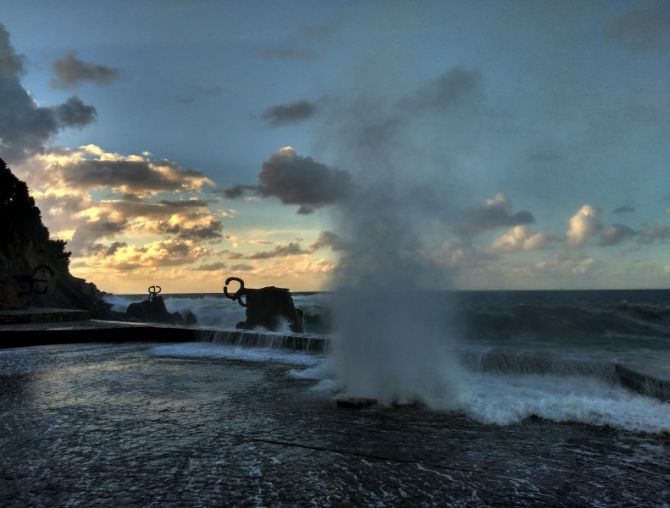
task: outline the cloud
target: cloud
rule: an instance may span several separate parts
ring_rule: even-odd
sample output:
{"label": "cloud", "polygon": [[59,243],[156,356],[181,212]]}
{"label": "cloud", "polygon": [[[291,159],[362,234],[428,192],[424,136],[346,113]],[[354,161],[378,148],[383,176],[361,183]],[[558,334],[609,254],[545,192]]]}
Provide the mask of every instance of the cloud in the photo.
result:
{"label": "cloud", "polygon": [[566,233],[566,240],[568,245],[573,246],[580,246],[584,244],[602,228],[601,211],[588,204],[583,206],[570,218],[569,227]]}
{"label": "cloud", "polygon": [[110,67],[88,63],[81,60],[77,57],[76,51],[70,51],[62,57],[54,61],[53,66],[53,70],[55,74],[55,78],[51,81],[51,85],[55,88],[66,89],[74,88],[85,82],[90,82],[101,86],[109,84],[118,78],[120,74],[118,70]]}
{"label": "cloud", "polygon": [[401,101],[401,107],[418,110],[430,110],[442,112],[449,111],[453,108],[461,105],[466,100],[476,98],[483,98],[481,87],[482,77],[478,71],[467,69],[461,66],[456,66],[446,71],[443,75],[420,88],[414,95]]}
{"label": "cloud", "polygon": [[605,266],[604,262],[593,257],[587,257],[581,254],[576,255],[571,251],[565,251],[560,253],[554,254],[551,258],[533,263],[529,268],[533,272],[555,273],[559,275],[569,274],[578,275],[584,275],[598,270]]}
{"label": "cloud", "polygon": [[88,145],[75,149],[59,149],[48,152],[42,156],[38,156],[39,162],[44,168],[43,173],[45,177],[58,182],[71,189],[102,189],[143,196],[166,192],[189,191],[199,191],[206,186],[214,186],[213,182],[199,171],[186,169],[168,160],[155,161],[136,155],[123,155],[107,152],[95,145]]}
{"label": "cloud", "polygon": [[171,266],[177,266],[195,263],[208,254],[208,250],[191,241],[172,240],[156,241],[139,247],[135,246],[123,249],[118,253],[118,257],[106,260],[105,266],[120,271],[131,271],[140,268],[163,268]]}
{"label": "cloud", "polygon": [[[273,250],[265,251],[259,251],[248,255],[244,255],[240,253],[228,253],[228,259],[234,259],[264,260],[267,259],[300,255],[311,254],[323,248],[330,248],[334,251],[342,250],[346,248],[345,242],[335,233],[328,231],[322,231],[314,243],[304,249],[299,242],[291,242],[285,245],[277,245]],[[256,241],[254,243],[270,243],[272,242]]]}
{"label": "cloud", "polygon": [[615,214],[622,214],[631,213],[635,212],[636,208],[629,206],[620,206],[613,210],[614,215]]}
{"label": "cloud", "polygon": [[310,253],[309,251],[302,248],[299,243],[293,242],[282,246],[276,246],[272,251],[261,251],[245,256],[244,259],[256,260],[267,259],[278,257],[283,257]]}
{"label": "cloud", "polygon": [[230,270],[233,271],[250,271],[254,269],[255,268],[251,265],[247,264],[235,264],[230,266]]}
{"label": "cloud", "polygon": [[120,242],[116,241],[108,245],[97,243],[93,244],[88,248],[88,252],[102,257],[107,257],[114,256],[120,249],[129,247],[126,242]]}
{"label": "cloud", "polygon": [[478,269],[493,261],[497,257],[492,253],[483,251],[469,242],[457,237],[453,237],[444,243],[442,247],[436,255],[438,263],[456,271]]}
{"label": "cloud", "polygon": [[77,127],[82,127],[87,125],[95,120],[97,116],[96,108],[86,105],[77,97],[73,96],[68,99],[65,103],[53,108],[57,118],[62,125]]}
{"label": "cloud", "polygon": [[[149,256],[153,253],[160,257],[168,250],[189,248],[199,256],[206,250],[201,244],[221,239],[223,227],[222,219],[228,212],[210,210],[211,201],[200,199],[174,199],[173,194],[201,192],[204,186],[214,184],[200,172],[184,169],[168,161],[153,161],[137,155],[124,155],[108,152],[95,145],[87,145],[74,149],[58,148],[30,157],[15,167],[17,174],[26,179],[38,204],[42,209],[45,223],[56,237],[68,241],[68,249],[72,250],[76,262],[93,267],[102,262],[115,270],[132,270],[140,267],[153,266]],[[148,238],[158,237],[163,246],[153,241],[153,250],[141,251]],[[179,264],[189,263],[186,257],[178,256]],[[102,239],[115,240],[109,246]]]}
{"label": "cloud", "polygon": [[492,198],[487,200],[484,205],[467,211],[464,223],[458,227],[461,232],[467,234],[475,234],[500,227],[510,227],[520,225],[530,224],[534,222],[534,217],[529,211],[520,211],[513,214],[513,208],[511,203],[504,194],[498,193]]}
{"label": "cloud", "polygon": [[545,247],[550,239],[546,234],[540,233],[531,233],[525,225],[519,225],[510,229],[494,240],[491,245],[490,250],[497,253],[520,251],[528,251],[539,250]]}
{"label": "cloud", "polygon": [[324,231],[320,233],[320,234],[316,242],[309,246],[309,251],[312,252],[324,248],[330,248],[334,251],[339,251],[343,250],[347,248],[347,244],[339,235],[333,232],[329,231]]}
{"label": "cloud", "polygon": [[633,237],[637,234],[634,230],[627,226],[622,224],[613,224],[605,227],[601,230],[598,244],[602,246],[613,246],[618,244]]}
{"label": "cloud", "polygon": [[17,162],[32,154],[43,151],[44,146],[59,130],[69,127],[82,127],[93,121],[97,115],[94,107],[85,105],[76,95],[63,104],[53,107],[39,106],[20,82],[24,69],[24,59],[16,53],[10,42],[9,34],[2,24],[0,24],[0,105],[0,152],[4,158],[11,162]]}
{"label": "cloud", "polygon": [[317,110],[316,104],[305,100],[295,102],[271,107],[263,113],[262,117],[273,127],[289,124],[299,123],[313,117]]}
{"label": "cloud", "polygon": [[127,224],[125,220],[113,220],[107,214],[95,220],[85,222],[77,227],[71,241],[68,243],[68,247],[72,252],[74,256],[80,256],[92,253],[99,250],[95,245],[98,239],[106,237],[112,237],[124,231]]}
{"label": "cloud", "polygon": [[641,232],[638,238],[637,242],[641,244],[650,244],[656,241],[664,241],[670,239],[670,226],[663,224],[656,224],[655,226],[649,227]]}
{"label": "cloud", "polygon": [[163,235],[182,240],[192,240],[198,242],[222,239],[223,224],[216,214],[209,210],[207,201],[191,199],[178,201],[172,200],[162,200],[157,203],[138,201],[116,200],[101,201],[97,203],[97,208],[128,224],[127,232],[139,234],[146,234]]}
{"label": "cloud", "polygon": [[658,52],[666,50],[670,44],[670,3],[666,0],[641,0],[623,14],[612,19],[606,27],[606,35],[609,40],[624,45],[633,54],[654,51]]}
{"label": "cloud", "polygon": [[310,213],[316,208],[333,203],[343,198],[351,191],[351,178],[348,172],[327,166],[311,158],[298,155],[292,147],[285,147],[273,154],[263,165],[259,177],[258,194],[263,197],[278,197],[283,204],[300,205],[299,213]]}
{"label": "cloud", "polygon": [[202,265],[195,268],[194,269],[198,271],[209,271],[207,272],[219,271],[227,268],[226,264],[222,262],[214,262],[216,263],[206,264]]}
{"label": "cloud", "polygon": [[258,189],[258,187],[254,185],[237,185],[223,190],[224,195],[230,199],[236,199],[241,197],[245,194],[249,192],[256,192]]}
{"label": "cloud", "polygon": [[326,19],[320,23],[308,25],[302,25],[285,39],[277,44],[263,48],[260,52],[260,55],[263,59],[273,61],[299,61],[306,62],[315,60],[319,58],[319,52],[315,50],[315,46],[323,43],[330,39],[342,25],[346,18],[343,14],[339,14]]}
{"label": "cloud", "polygon": [[189,227],[181,224],[164,221],[159,222],[157,228],[157,232],[165,234],[170,234],[175,235],[180,239],[203,240],[210,240],[222,238],[222,234],[223,226],[220,220],[212,219],[207,223],[202,225],[198,224]]}

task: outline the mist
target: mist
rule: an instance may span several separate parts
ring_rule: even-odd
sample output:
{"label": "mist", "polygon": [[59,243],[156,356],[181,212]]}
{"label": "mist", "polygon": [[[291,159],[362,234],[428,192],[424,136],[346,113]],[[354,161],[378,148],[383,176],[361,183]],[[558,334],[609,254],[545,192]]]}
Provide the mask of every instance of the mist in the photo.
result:
{"label": "mist", "polygon": [[460,369],[452,353],[455,344],[454,323],[448,312],[444,290],[450,287],[450,271],[434,252],[448,235],[446,223],[454,213],[458,199],[447,199],[448,194],[458,194],[453,176],[443,165],[434,165],[416,155],[422,152],[422,145],[413,143],[410,126],[423,119],[419,113],[378,98],[359,97],[349,105],[343,105],[328,118],[328,139],[332,148],[342,154],[341,163],[352,175],[352,190],[336,204],[333,216],[335,230],[347,243],[332,278],[334,327],[331,354],[326,368],[341,396],[376,399],[381,405],[421,403],[437,409],[456,406],[460,390]]}

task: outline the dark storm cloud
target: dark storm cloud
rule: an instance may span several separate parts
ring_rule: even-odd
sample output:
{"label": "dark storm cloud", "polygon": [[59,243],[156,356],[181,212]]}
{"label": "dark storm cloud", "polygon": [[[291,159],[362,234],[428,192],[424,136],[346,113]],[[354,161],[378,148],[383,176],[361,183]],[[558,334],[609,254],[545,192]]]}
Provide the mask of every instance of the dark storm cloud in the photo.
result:
{"label": "dark storm cloud", "polygon": [[223,190],[224,195],[230,199],[236,199],[241,197],[245,194],[255,192],[258,190],[257,186],[251,185],[237,185]]}
{"label": "dark storm cloud", "polygon": [[285,148],[272,155],[263,165],[259,178],[258,193],[263,197],[277,196],[284,204],[300,205],[301,207],[316,208],[336,202],[346,196],[351,188],[351,178],[348,172],[327,166],[311,158],[298,155],[293,149]]}
{"label": "dark storm cloud", "polygon": [[614,215],[615,214],[623,214],[635,212],[635,208],[630,206],[620,206],[613,210]]}
{"label": "dark storm cloud", "polygon": [[623,14],[612,19],[606,27],[606,35],[609,40],[622,44],[633,53],[637,53],[666,50],[670,45],[670,3],[666,0],[641,0]]}
{"label": "dark storm cloud", "polygon": [[656,224],[655,226],[651,226],[641,232],[638,238],[637,242],[641,244],[649,244],[658,241],[662,242],[663,241],[670,239],[670,226],[663,224]]}
{"label": "dark storm cloud", "polygon": [[119,76],[119,71],[113,68],[89,63],[83,61],[78,58],[76,51],[70,51],[62,57],[54,61],[53,66],[53,70],[55,74],[55,78],[51,81],[51,85],[55,88],[67,89],[76,87],[84,82],[90,82],[99,85],[106,85],[116,80]]}
{"label": "dark storm cloud", "polygon": [[78,97],[74,96],[68,99],[65,103],[53,108],[60,123],[65,126],[82,127],[94,121],[97,115],[96,109],[92,106],[85,105]]}
{"label": "dark storm cloud", "polygon": [[269,108],[263,113],[262,117],[272,126],[279,126],[287,124],[298,123],[306,120],[310,118],[316,113],[317,109],[316,104],[305,100],[294,102]]}
{"label": "dark storm cloud", "polygon": [[634,230],[627,226],[622,224],[613,224],[603,228],[600,233],[600,238],[598,244],[601,246],[613,246],[623,242],[633,237],[637,234]]}
{"label": "dark storm cloud", "polygon": [[62,175],[65,183],[81,188],[109,187],[121,189],[127,192],[134,193],[188,190],[198,186],[205,177],[198,171],[185,169],[168,161],[162,161],[155,163],[146,160],[126,159],[119,160],[85,160],[69,163],[62,166]]}
{"label": "dark storm cloud", "polygon": [[23,74],[23,58],[17,54],[11,44],[8,31],[0,23],[0,105],[0,151],[5,159],[17,161],[30,154],[42,151],[45,143],[61,129],[68,127],[83,127],[95,119],[95,108],[84,105],[78,97],[72,97],[64,104],[54,107],[39,107],[19,80]]}
{"label": "dark storm cloud", "polygon": [[421,87],[414,95],[401,101],[400,105],[405,108],[444,111],[448,111],[461,104],[465,99],[483,97],[481,89],[482,77],[479,71],[467,69],[459,65],[450,69],[438,78]]}
{"label": "dark storm cloud", "polygon": [[512,205],[506,197],[498,193],[495,197],[487,201],[485,205],[468,210],[465,215],[465,221],[459,228],[461,232],[468,234],[476,234],[485,231],[501,227],[513,227],[513,226],[530,224],[534,222],[534,217],[530,212],[526,211],[513,212]]}

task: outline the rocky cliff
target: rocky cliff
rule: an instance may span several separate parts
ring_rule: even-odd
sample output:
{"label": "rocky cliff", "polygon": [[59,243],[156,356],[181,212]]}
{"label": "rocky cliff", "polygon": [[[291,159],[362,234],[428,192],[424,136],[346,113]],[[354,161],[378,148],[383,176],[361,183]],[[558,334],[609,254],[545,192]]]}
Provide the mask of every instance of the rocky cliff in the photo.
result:
{"label": "rocky cliff", "polygon": [[[53,307],[89,310],[94,317],[108,318],[113,316],[109,305],[102,300],[103,293],[98,290],[95,285],[73,276],[69,273],[69,259],[70,253],[65,251],[65,241],[50,239],[48,230],[42,222],[40,212],[29,192],[26,184],[14,176],[3,160],[0,158],[0,306],[22,306]],[[48,284],[37,284],[38,292],[46,286],[45,294],[18,295],[27,288],[26,277],[31,275],[35,268],[45,265],[53,271],[52,276],[47,269],[41,269],[36,277],[47,280]]]}

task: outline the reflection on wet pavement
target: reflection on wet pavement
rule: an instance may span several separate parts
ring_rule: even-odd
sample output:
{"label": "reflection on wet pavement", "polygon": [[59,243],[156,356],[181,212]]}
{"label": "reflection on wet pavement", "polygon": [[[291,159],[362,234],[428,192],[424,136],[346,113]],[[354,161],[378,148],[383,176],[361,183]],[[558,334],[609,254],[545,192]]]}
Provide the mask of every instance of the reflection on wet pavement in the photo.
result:
{"label": "reflection on wet pavement", "polygon": [[659,505],[670,499],[670,436],[644,435],[578,424],[558,424],[536,419],[505,427],[476,423],[459,414],[439,413],[414,408],[353,410],[339,409],[326,395],[310,390],[313,382],[288,377],[289,366],[206,359],[155,358],[148,354],[149,345],[79,345],[0,350],[0,502],[1,506],[99,504],[158,506],[171,505],[379,504],[392,503],[411,505],[445,504],[590,505]]}

